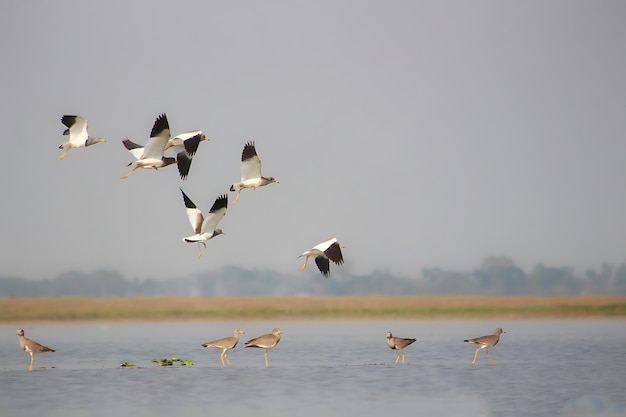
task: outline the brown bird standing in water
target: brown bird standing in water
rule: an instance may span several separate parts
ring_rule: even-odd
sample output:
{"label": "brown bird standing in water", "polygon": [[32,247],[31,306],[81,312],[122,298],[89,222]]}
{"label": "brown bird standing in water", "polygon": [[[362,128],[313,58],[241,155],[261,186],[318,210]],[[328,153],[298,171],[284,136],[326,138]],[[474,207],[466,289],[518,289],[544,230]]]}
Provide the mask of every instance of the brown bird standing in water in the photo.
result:
{"label": "brown bird standing in water", "polygon": [[387,343],[390,348],[394,350],[398,350],[396,359],[395,363],[397,364],[401,355],[402,357],[402,363],[405,364],[405,359],[403,351],[404,348],[410,345],[417,340],[413,338],[405,338],[393,337],[391,332],[387,332],[386,336],[387,340]]}
{"label": "brown bird standing in water", "polygon": [[25,351],[29,353],[31,358],[30,364],[29,371],[33,371],[34,359],[34,354],[44,352],[55,352],[55,350],[48,347],[40,344],[33,340],[29,339],[24,336],[24,329],[18,329],[16,334],[19,336],[19,340],[20,348]]}
{"label": "brown bird standing in water", "polygon": [[218,348],[223,350],[220,356],[222,362],[222,366],[225,366],[225,360],[228,365],[231,365],[227,354],[227,350],[235,348],[238,343],[239,339],[239,334],[244,334],[243,330],[236,328],[233,332],[232,336],[212,341],[202,344],[202,347],[213,347]]}
{"label": "brown bird standing in water", "polygon": [[266,367],[269,367],[268,358],[268,350],[276,346],[279,342],[281,338],[282,331],[278,328],[274,328],[272,333],[263,335],[256,338],[250,340],[245,343],[246,348],[250,347],[261,348],[265,349],[265,361]]}
{"label": "brown bird standing in water", "polygon": [[[473,365],[475,364],[477,359],[477,355],[480,350],[489,348],[495,346],[499,342],[499,338],[502,333],[507,333],[501,328],[499,327],[495,329],[494,334],[479,337],[467,340],[464,340],[464,342],[481,345],[478,349],[476,349],[472,364]],[[487,349],[486,356],[491,362],[495,364],[495,362],[490,356]]]}

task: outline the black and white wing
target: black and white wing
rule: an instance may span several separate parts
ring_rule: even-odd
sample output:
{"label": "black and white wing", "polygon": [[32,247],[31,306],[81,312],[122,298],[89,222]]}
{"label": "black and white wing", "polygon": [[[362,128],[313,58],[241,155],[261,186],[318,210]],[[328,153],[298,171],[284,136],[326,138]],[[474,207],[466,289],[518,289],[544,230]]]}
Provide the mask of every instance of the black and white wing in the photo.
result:
{"label": "black and white wing", "polygon": [[181,187],[181,191],[184,201],[189,221],[195,234],[200,234],[202,227],[204,219],[202,214],[200,210],[196,206],[193,202],[184,192]]}
{"label": "black and white wing", "polygon": [[177,154],[176,160],[179,173],[181,179],[186,180],[189,173],[190,168],[192,159],[185,151],[182,151]]}
{"label": "black and white wing", "polygon": [[162,113],[156,120],[153,126],[150,137],[147,142],[144,148],[144,153],[141,159],[162,159],[166,145],[170,138],[170,131],[168,121],[165,113]]}
{"label": "black and white wing", "polygon": [[201,233],[213,233],[216,228],[218,223],[222,220],[226,213],[227,209],[228,202],[228,198],[226,194],[223,194],[216,199],[207,216],[203,221],[202,226]]}
{"label": "black and white wing", "polygon": [[126,137],[122,142],[125,147],[135,158],[136,159],[140,159],[142,156],[144,152],[144,147],[140,145],[135,143]]}
{"label": "black and white wing", "polygon": [[330,267],[329,259],[323,256],[318,256],[316,257],[315,258],[315,262],[322,275],[326,277],[329,275]]}
{"label": "black and white wing", "polygon": [[341,246],[339,242],[335,239],[334,240],[324,252],[327,257],[336,264],[339,265],[343,264],[343,258],[341,250]]}
{"label": "black and white wing", "polygon": [[241,161],[242,161],[241,170],[241,180],[244,181],[250,179],[257,178],[261,178],[261,162],[257,154],[255,147],[255,143],[252,141],[246,143],[243,149]]}
{"label": "black and white wing", "polygon": [[69,129],[64,130],[64,135],[67,133],[69,136],[69,141],[75,145],[84,144],[88,137],[87,127],[88,129],[88,121],[84,117],[73,115],[64,115],[61,119],[62,123]]}

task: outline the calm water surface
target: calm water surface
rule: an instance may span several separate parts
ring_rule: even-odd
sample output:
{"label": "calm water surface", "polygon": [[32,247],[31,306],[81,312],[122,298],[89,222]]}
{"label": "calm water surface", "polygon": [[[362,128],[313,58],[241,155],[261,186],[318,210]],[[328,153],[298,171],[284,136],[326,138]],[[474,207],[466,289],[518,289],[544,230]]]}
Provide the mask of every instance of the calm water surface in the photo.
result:
{"label": "calm water surface", "polygon": [[[215,416],[222,415],[243,416],[255,411],[254,416],[382,416],[395,414],[453,416],[626,416],[626,320],[513,321],[336,321],[238,322],[46,324],[23,325],[26,335],[58,351],[36,356],[35,372],[28,372],[29,355],[19,349],[15,325],[0,325],[0,416]],[[470,364],[475,349],[462,339],[491,333],[498,325],[508,331],[490,352],[497,364],[492,366],[481,352],[476,367]],[[236,349],[230,351],[231,367],[222,368],[219,357],[220,350],[200,347],[203,342],[230,335],[235,326],[246,331]],[[243,341],[270,331],[274,326],[283,329],[283,337],[278,346],[269,352],[270,369],[264,366],[263,349],[243,349]],[[386,346],[385,334],[388,330],[401,337],[414,337],[419,340],[405,350],[407,366],[394,365],[395,353]],[[194,359],[195,366],[164,368],[150,362],[152,358],[173,356]],[[138,368],[118,368],[121,361],[134,361]]]}

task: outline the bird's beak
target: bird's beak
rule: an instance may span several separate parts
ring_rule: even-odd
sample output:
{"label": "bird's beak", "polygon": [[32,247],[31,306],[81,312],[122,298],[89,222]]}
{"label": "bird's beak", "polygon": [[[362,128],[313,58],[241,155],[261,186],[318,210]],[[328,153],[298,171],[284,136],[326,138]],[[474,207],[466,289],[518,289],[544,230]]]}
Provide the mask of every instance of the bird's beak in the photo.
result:
{"label": "bird's beak", "polygon": [[164,150],[164,151],[168,149],[173,146],[173,143],[172,142],[168,142],[165,147]]}

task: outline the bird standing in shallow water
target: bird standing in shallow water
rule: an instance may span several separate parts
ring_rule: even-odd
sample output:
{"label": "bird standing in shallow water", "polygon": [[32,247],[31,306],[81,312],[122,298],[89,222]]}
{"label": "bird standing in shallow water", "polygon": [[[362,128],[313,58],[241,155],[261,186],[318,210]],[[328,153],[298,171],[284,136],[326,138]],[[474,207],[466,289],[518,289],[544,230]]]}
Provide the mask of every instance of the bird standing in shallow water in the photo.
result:
{"label": "bird standing in shallow water", "polygon": [[59,156],[58,160],[64,159],[69,151],[73,148],[87,147],[100,142],[106,142],[105,138],[89,136],[87,131],[88,127],[88,121],[84,117],[72,115],[64,115],[61,119],[62,123],[67,127],[63,134],[69,137],[68,141],[60,145],[58,149],[65,149],[64,153]]}
{"label": "bird standing in shallow water", "polygon": [[330,265],[329,260],[333,261],[335,264],[339,265],[343,264],[343,258],[341,249],[345,247],[344,245],[338,242],[336,238],[331,238],[313,247],[313,248],[302,253],[299,257],[305,256],[305,262],[300,268],[301,271],[306,270],[308,259],[313,256],[318,267],[318,268],[324,277],[328,277],[330,269]]}
{"label": "bird standing in shallow water", "polygon": [[261,174],[261,162],[257,154],[254,142],[247,142],[243,149],[241,159],[241,182],[232,184],[230,188],[231,192],[237,191],[236,197],[232,204],[235,205],[237,202],[241,191],[245,188],[250,188],[255,189],[259,187],[278,182],[274,177],[263,177]]}
{"label": "bird standing in shallow water", "polygon": [[281,338],[282,331],[278,328],[274,328],[272,333],[263,335],[256,338],[250,340],[245,343],[246,348],[250,347],[261,348],[266,349],[264,354],[266,367],[269,367],[268,358],[268,350],[276,346]]}
{"label": "bird standing in shallow water", "polygon": [[416,339],[412,338],[405,338],[393,337],[391,332],[387,332],[386,337],[388,346],[393,350],[398,350],[397,355],[395,362],[397,364],[401,355],[402,359],[402,364],[406,363],[405,362],[405,358],[404,354],[403,349],[416,341]]}
{"label": "bird standing in shallow water", "polygon": [[40,344],[33,340],[29,339],[24,336],[24,329],[18,329],[16,334],[19,336],[19,344],[21,349],[29,353],[31,358],[30,362],[29,371],[33,371],[34,359],[34,354],[45,352],[55,352],[55,350],[48,347]]}
{"label": "bird standing in shallow water", "polygon": [[[499,338],[502,333],[507,333],[501,328],[499,327],[495,329],[494,334],[490,335],[483,336],[471,339],[464,340],[464,342],[481,345],[478,349],[476,349],[472,364],[473,365],[475,364],[477,359],[477,355],[480,350],[489,348],[495,346],[499,342]],[[488,350],[486,350],[486,356],[491,362],[495,364],[495,361],[491,357],[488,352]]]}
{"label": "bird standing in shallow water", "polygon": [[229,337],[224,338],[212,341],[202,344],[203,347],[213,347],[218,348],[223,350],[220,356],[222,362],[222,366],[225,366],[225,359],[229,367],[231,364],[227,354],[227,350],[235,348],[238,343],[239,339],[239,334],[244,334],[243,330],[237,328],[233,330],[233,335]]}

